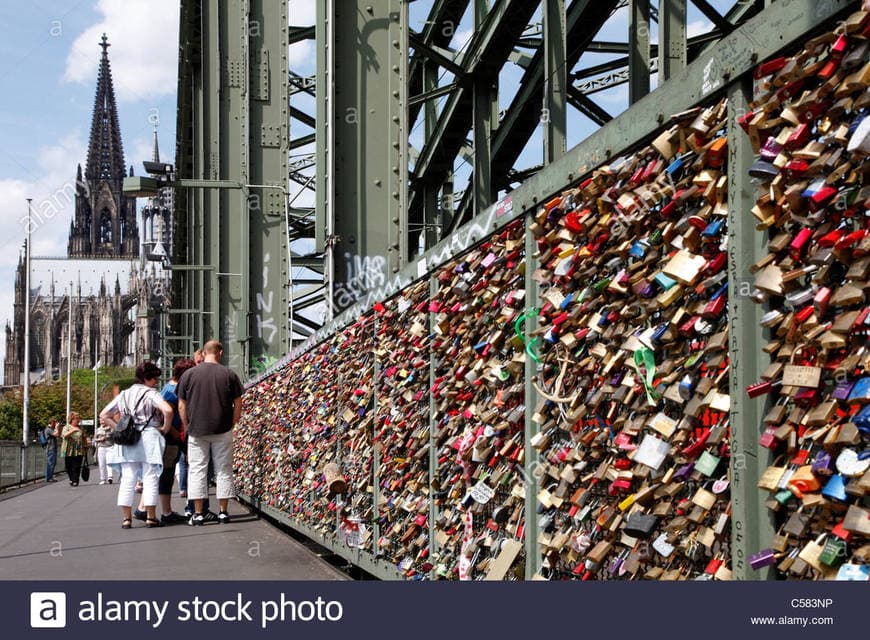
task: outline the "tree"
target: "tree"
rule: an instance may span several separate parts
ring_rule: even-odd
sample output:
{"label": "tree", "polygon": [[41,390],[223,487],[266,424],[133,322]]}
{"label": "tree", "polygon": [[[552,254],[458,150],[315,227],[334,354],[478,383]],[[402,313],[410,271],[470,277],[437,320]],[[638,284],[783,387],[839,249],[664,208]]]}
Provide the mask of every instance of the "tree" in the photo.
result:
{"label": "tree", "polygon": [[[42,428],[52,419],[57,419],[62,424],[66,422],[66,377],[53,384],[44,383],[34,384],[31,389],[29,421],[31,434]],[[23,389],[19,387],[5,394],[0,401],[0,439],[21,440],[23,417]],[[73,371],[71,377],[71,410],[78,412],[85,418],[92,417],[94,406],[94,373],[92,369],[79,369]],[[134,381],[133,369],[118,367],[106,367],[98,370],[98,410],[111,399],[115,386],[122,390],[132,385]]]}

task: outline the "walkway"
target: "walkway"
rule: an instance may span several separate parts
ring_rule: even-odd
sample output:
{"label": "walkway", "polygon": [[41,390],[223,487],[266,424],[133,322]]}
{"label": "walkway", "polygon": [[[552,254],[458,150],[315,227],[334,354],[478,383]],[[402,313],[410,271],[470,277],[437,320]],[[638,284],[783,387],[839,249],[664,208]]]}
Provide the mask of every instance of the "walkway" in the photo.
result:
{"label": "walkway", "polygon": [[[36,485],[0,495],[0,580],[22,579],[149,580],[347,580],[346,576],[301,544],[247,511],[245,507],[233,501],[229,510],[234,522],[226,525],[215,523],[193,528],[185,524],[149,529],[135,519],[132,530],[122,530],[120,510],[116,505],[117,485],[100,485],[91,481],[74,488],[59,474],[57,483]],[[182,507],[182,501],[174,496],[173,507]]]}

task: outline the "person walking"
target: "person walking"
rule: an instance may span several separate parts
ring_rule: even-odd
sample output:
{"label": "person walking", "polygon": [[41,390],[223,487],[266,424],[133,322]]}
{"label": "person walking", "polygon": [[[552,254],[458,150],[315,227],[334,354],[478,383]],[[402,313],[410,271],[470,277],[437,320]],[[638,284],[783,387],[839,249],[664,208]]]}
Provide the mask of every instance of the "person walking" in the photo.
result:
{"label": "person walking", "polygon": [[201,526],[204,522],[203,502],[208,496],[208,462],[213,459],[217,482],[216,494],[219,504],[218,523],[229,523],[228,502],[234,496],[232,470],[233,448],[232,430],[241,415],[243,387],[237,375],[219,362],[223,352],[221,343],[212,339],[203,346],[204,362],[188,370],[180,378],[176,391],[179,401],[179,411],[188,442],[188,461],[189,465],[188,494],[194,501],[195,510],[188,524]]}
{"label": "person walking", "polygon": [[54,478],[54,471],[56,466],[57,456],[57,441],[61,434],[58,421],[52,418],[44,430],[44,435],[46,455],[46,464],[45,481],[49,483],[58,482]]}
{"label": "person walking", "polygon": [[171,497],[175,474],[175,468],[186,445],[186,441],[181,419],[178,410],[178,399],[176,392],[178,381],[187,370],[196,366],[192,359],[183,359],[174,364],[172,377],[161,391],[161,395],[172,407],[174,412],[171,430],[166,435],[166,445],[163,460],[163,468],[159,481],[159,499],[162,512],[161,521],[164,525],[175,524],[188,521],[188,519],[173,511],[171,505]]}
{"label": "person walking", "polygon": [[95,452],[98,464],[100,479],[99,485],[112,484],[116,471],[107,464],[109,449],[115,445],[112,438],[112,429],[104,425],[99,425],[96,429],[94,440]]}
{"label": "person walking", "polygon": [[62,441],[61,454],[64,458],[66,468],[71,486],[75,487],[79,485],[83,458],[89,444],[86,435],[79,425],[81,418],[79,413],[72,411],[68,417],[68,424],[64,427],[61,435]]}
{"label": "person walking", "polygon": [[106,463],[122,468],[117,503],[122,511],[122,529],[132,528],[132,507],[135,494],[135,482],[141,471],[143,484],[143,500],[147,516],[145,523],[148,528],[163,526],[156,516],[156,507],[158,499],[158,482],[162,470],[165,445],[164,435],[171,430],[173,412],[171,407],[160,395],[156,389],[161,373],[159,368],[148,360],[137,366],[135,374],[136,383],[115,397],[100,413],[100,423],[114,430],[122,414],[132,415],[134,427],[142,433],[140,439],[133,445],[116,445],[110,449]]}

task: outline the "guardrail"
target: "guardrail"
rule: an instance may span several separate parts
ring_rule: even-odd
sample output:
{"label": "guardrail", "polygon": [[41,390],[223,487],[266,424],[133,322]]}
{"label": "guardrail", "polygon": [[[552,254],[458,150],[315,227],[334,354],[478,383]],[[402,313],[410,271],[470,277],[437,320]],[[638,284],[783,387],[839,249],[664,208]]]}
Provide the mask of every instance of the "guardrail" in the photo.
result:
{"label": "guardrail", "polygon": [[[4,489],[44,478],[46,467],[46,452],[40,445],[35,443],[25,448],[22,443],[8,442],[0,442],[0,489]],[[59,456],[54,470],[56,475],[65,471],[64,459]]]}

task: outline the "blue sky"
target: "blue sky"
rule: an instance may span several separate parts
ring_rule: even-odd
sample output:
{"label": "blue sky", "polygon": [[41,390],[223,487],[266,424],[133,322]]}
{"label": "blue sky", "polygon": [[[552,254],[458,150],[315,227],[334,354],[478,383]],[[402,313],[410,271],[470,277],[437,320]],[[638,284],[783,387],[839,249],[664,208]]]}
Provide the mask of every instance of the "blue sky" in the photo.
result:
{"label": "blue sky", "polygon": [[[162,156],[171,160],[174,155],[178,30],[178,0],[38,0],[24,3],[0,2],[0,319],[4,324],[12,315],[14,269],[24,242],[26,198],[32,197],[34,210],[43,214],[33,233],[34,255],[65,255],[72,207],[64,190],[74,181],[77,163],[84,163],[94,97],[101,34],[105,31],[112,45],[109,50],[127,164],[133,164],[137,173],[142,173],[141,160],[150,159],[153,123],[157,122]],[[5,335],[0,352],[5,357]]]}

